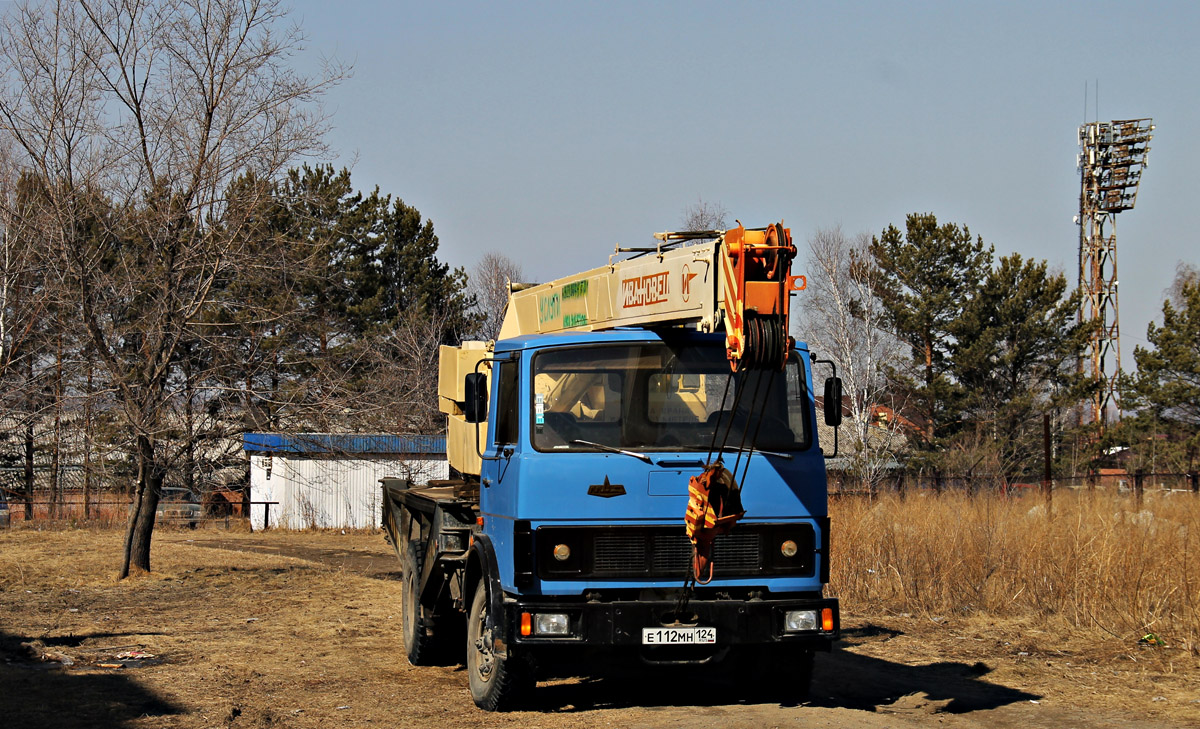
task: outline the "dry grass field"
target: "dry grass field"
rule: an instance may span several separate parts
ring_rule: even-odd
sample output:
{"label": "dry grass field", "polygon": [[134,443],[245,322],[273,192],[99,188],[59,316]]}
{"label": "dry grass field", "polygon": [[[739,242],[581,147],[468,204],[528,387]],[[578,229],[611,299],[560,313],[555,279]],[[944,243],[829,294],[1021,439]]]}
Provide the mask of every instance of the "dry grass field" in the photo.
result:
{"label": "dry grass field", "polygon": [[[1048,516],[1037,499],[969,499],[951,496],[834,503],[836,589],[843,600],[845,639],[832,655],[819,655],[812,700],[802,705],[748,704],[715,676],[696,682],[665,675],[634,674],[543,683],[529,711],[488,715],[471,705],[463,672],[455,666],[412,669],[403,658],[399,626],[397,562],[380,534],[160,530],[156,535],[154,573],[119,582],[115,578],[122,535],[116,530],[18,528],[0,536],[0,725],[19,727],[489,727],[694,726],[698,716],[725,726],[914,727],[933,720],[950,727],[1200,726],[1200,660],[1196,647],[1197,577],[1191,573],[1199,503],[1189,497],[1147,498],[1141,513],[1121,498],[1058,495]],[[1162,637],[1165,647],[1138,644],[1147,631]],[[153,658],[118,658],[129,649],[152,654]]]}
{"label": "dry grass field", "polygon": [[1081,631],[1091,635],[1097,657],[1113,657],[1126,653],[1151,633],[1188,656],[1200,656],[1200,499],[1188,492],[1149,491],[1139,509],[1132,495],[1066,490],[1056,492],[1049,508],[1039,492],[1020,497],[923,492],[906,499],[848,500],[833,504],[835,549],[832,581],[838,594],[857,612],[909,613],[923,617],[978,616],[1035,621],[1054,633]]}

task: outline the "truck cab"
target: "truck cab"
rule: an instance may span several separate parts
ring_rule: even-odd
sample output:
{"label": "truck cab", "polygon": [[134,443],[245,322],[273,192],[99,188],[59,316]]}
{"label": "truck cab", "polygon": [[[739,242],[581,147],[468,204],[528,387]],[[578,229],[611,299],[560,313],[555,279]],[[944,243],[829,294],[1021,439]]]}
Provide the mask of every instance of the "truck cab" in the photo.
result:
{"label": "truck cab", "polygon": [[[479,589],[485,607],[468,616],[466,656],[476,698],[488,704],[500,673],[527,688],[537,663],[576,662],[596,653],[651,663],[719,664],[734,672],[758,665],[787,665],[793,692],[802,694],[810,677],[813,650],[827,649],[839,630],[836,600],[822,596],[828,577],[829,536],[824,461],[818,442],[808,351],[798,344],[781,372],[730,372],[721,336],[686,330],[664,331],[634,330],[526,336],[495,343],[486,413],[479,413],[481,464],[477,507],[466,556],[453,549],[430,557],[465,560],[458,604],[474,605]],[[688,588],[693,553],[683,525],[690,480],[720,455],[738,479],[745,515],[734,529],[714,540],[712,581]]]}

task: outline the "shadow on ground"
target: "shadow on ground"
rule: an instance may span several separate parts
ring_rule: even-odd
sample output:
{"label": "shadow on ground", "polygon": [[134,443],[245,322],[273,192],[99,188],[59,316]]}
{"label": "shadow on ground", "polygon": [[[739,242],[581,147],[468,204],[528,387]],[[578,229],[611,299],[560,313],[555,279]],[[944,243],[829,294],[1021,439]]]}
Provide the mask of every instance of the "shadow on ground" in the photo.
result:
{"label": "shadow on ground", "polygon": [[[986,710],[1041,697],[983,679],[990,670],[982,664],[945,662],[923,665],[909,665],[866,656],[839,648],[828,654],[818,653],[811,690],[807,699],[781,692],[747,698],[727,669],[719,667],[693,671],[639,669],[625,674],[539,685],[527,707],[533,711],[568,712],[613,708],[668,706],[724,706],[745,703],[772,703],[788,706],[803,704],[812,706],[901,713],[962,713]],[[778,670],[787,671],[789,667],[781,664]]]}
{"label": "shadow on ground", "polygon": [[20,645],[32,639],[0,631],[0,684],[3,688],[3,698],[0,702],[0,725],[27,729],[65,729],[101,727],[119,728],[145,724],[138,719],[181,714],[183,709],[140,685],[132,672],[79,667],[64,667],[59,664],[33,661]]}
{"label": "shadow on ground", "polygon": [[943,662],[914,666],[862,655],[844,650],[836,650],[830,654],[819,656],[809,703],[814,706],[837,707],[871,711],[886,710],[907,697],[918,695],[929,705],[929,712],[963,713],[993,709],[1006,705],[1042,698],[1038,695],[983,680],[990,669],[980,663]]}

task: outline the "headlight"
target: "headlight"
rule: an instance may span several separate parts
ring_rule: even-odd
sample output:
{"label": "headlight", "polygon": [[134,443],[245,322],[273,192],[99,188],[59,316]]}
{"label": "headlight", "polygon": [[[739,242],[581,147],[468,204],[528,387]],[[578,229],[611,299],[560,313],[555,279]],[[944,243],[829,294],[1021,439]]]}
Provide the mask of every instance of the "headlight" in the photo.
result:
{"label": "headlight", "polygon": [[795,541],[789,539],[782,542],[780,548],[781,554],[785,557],[790,559],[796,555],[798,551],[798,547]]}
{"label": "headlight", "polygon": [[787,611],[785,618],[785,630],[789,632],[808,631],[814,631],[818,629],[818,618],[817,611],[813,610],[799,610],[797,611]]}
{"label": "headlight", "polygon": [[553,555],[555,559],[561,562],[568,560],[571,555],[571,550],[569,546],[565,544],[557,544],[553,550]]}
{"label": "headlight", "polygon": [[536,614],[534,617],[534,631],[536,635],[553,636],[565,636],[570,634],[568,616],[565,614]]}

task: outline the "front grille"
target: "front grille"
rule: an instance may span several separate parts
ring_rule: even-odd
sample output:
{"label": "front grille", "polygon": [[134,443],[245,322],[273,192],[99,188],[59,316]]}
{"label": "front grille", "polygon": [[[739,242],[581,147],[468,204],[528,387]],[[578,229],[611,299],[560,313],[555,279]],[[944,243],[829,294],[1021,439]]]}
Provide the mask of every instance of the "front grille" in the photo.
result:
{"label": "front grille", "polygon": [[646,540],[643,535],[637,534],[622,535],[618,534],[602,534],[595,537],[593,567],[595,573],[615,574],[644,572],[647,558],[647,549]]}
{"label": "front grille", "polygon": [[[652,565],[652,570],[659,573],[665,573],[684,574],[688,570],[692,556],[692,545],[685,535],[658,535],[653,538]],[[726,539],[726,534],[717,538],[723,543]]]}
{"label": "front grille", "polygon": [[[651,574],[684,574],[691,562],[692,546],[686,535],[601,533],[595,536],[593,570],[598,575],[644,574],[648,568]],[[721,570],[732,572],[751,572],[759,570],[761,557],[760,536],[754,533],[733,533],[718,536],[714,543],[714,557]]]}
{"label": "front grille", "polygon": [[[541,527],[536,532],[539,575],[544,579],[576,579],[580,577],[683,577],[687,575],[692,561],[692,546],[682,527]],[[730,533],[717,536],[713,548],[714,575],[726,577],[759,575],[765,573],[811,574],[813,563],[813,529],[809,524],[735,526]],[[801,553],[786,564],[772,563],[779,541],[786,537],[797,541]],[[569,544],[572,555],[568,562],[555,561],[551,555],[555,544]]]}

